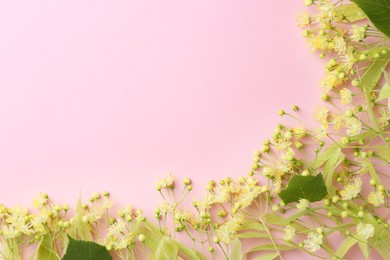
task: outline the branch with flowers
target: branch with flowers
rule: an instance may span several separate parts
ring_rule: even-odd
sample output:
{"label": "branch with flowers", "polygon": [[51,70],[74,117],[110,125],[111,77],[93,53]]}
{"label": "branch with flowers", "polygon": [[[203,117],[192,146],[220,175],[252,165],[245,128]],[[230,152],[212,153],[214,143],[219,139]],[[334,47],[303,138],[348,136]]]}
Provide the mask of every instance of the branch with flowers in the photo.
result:
{"label": "branch with flowers", "polygon": [[315,111],[314,118],[319,124],[315,130],[305,127],[299,119],[299,107],[293,106],[290,112],[281,109],[277,114],[297,119],[297,126],[278,125],[272,135],[254,155],[253,164],[248,176],[235,179],[228,177],[217,182],[210,179],[202,199],[192,201],[191,208],[186,201],[193,188],[189,178],[183,179],[181,190],[171,175],[159,181],[155,189],[161,194],[163,201],[155,210],[155,220],[148,220],[141,211],[128,206],[122,207],[116,214],[112,214],[113,201],[107,192],[93,194],[88,203],[79,200],[74,210],[70,210],[70,205],[57,205],[45,194],[39,194],[33,203],[34,209],[0,206],[0,238],[2,259],[21,259],[29,253],[31,259],[134,259],[244,259],[250,256],[257,256],[261,259],[288,259],[290,250],[299,250],[313,257],[323,259],[345,259],[354,247],[365,259],[380,256],[384,259],[390,259],[389,199],[390,129],[390,75],[385,71],[390,59],[390,0],[356,0],[352,2],[327,0],[304,0],[311,10],[298,15],[297,21],[309,46],[327,61],[325,65],[325,75],[321,83],[323,104]]}

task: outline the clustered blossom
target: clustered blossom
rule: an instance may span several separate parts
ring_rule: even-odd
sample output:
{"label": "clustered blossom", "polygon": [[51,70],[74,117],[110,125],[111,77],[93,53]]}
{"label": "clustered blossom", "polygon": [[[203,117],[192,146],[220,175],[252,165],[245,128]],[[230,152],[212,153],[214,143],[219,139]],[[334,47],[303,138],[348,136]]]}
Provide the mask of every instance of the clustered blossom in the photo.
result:
{"label": "clustered blossom", "polygon": [[305,249],[309,250],[310,252],[314,252],[319,250],[320,249],[323,242],[323,235],[315,232],[311,232],[307,237],[306,241],[305,239],[304,241],[304,245]]}
{"label": "clustered blossom", "polygon": [[[354,4],[330,0],[304,0],[305,5],[315,7],[317,12],[303,12],[298,15],[297,22],[308,44],[325,62],[325,74],[321,82],[323,104],[314,111],[315,129],[307,128],[300,118],[298,106],[291,106],[292,112],[285,110],[278,111],[279,115],[296,121],[298,125],[278,124],[271,134],[254,153],[248,176],[208,181],[203,195],[196,195],[191,204],[185,202],[193,188],[191,179],[187,177],[179,184],[171,174],[157,181],[155,188],[163,199],[154,210],[155,224],[145,218],[142,211],[129,206],[122,207],[115,214],[111,213],[114,202],[108,192],[94,193],[84,205],[80,199],[73,213],[68,205],[54,204],[47,194],[39,193],[33,202],[33,211],[21,206],[9,208],[0,204],[0,242],[3,247],[1,254],[6,259],[21,259],[21,249],[27,244],[37,244],[42,252],[47,241],[52,245],[55,258],[61,259],[67,247],[67,235],[83,240],[91,240],[105,246],[107,250],[121,259],[137,259],[140,255],[147,257],[158,253],[175,254],[164,258],[209,259],[226,259],[239,253],[240,244],[250,238],[260,245],[242,255],[253,254],[274,251],[281,259],[284,249],[301,249],[315,257],[344,259],[348,244],[358,243],[365,257],[370,259],[371,250],[375,250],[386,259],[390,259],[387,249],[390,245],[389,216],[381,212],[389,209],[388,190],[384,181],[388,176],[390,134],[389,89],[390,76],[385,72],[386,66],[377,66],[390,61],[388,39],[371,25],[363,11]],[[185,233],[194,244],[194,248],[187,247],[177,240],[176,233]],[[348,242],[334,246],[329,240],[329,234],[335,234]],[[292,178],[318,181],[293,183]],[[384,75],[384,83],[380,79],[380,75]]]}
{"label": "clustered blossom", "polygon": [[371,224],[367,224],[359,223],[356,228],[357,234],[361,237],[366,240],[374,236],[375,232],[375,227]]}

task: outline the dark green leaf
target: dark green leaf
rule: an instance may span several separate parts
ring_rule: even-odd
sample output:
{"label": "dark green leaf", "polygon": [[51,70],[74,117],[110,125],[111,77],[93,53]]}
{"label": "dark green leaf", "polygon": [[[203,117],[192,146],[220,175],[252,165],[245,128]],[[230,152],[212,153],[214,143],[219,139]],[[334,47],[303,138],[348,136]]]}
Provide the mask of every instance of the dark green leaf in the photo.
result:
{"label": "dark green leaf", "polygon": [[68,236],[69,240],[68,248],[67,249],[66,253],[63,258],[63,260],[112,260],[111,256],[105,247],[96,243],[92,242],[79,240],[75,240]]}
{"label": "dark green leaf", "polygon": [[306,176],[296,175],[291,178],[286,189],[279,193],[279,197],[286,203],[297,202],[301,199],[306,199],[312,202],[318,201],[324,198],[328,194],[323,178],[322,174],[318,174],[317,176]]}
{"label": "dark green leaf", "polygon": [[382,31],[383,33],[389,37],[390,37],[390,1],[388,0],[353,0],[365,13],[378,30]]}

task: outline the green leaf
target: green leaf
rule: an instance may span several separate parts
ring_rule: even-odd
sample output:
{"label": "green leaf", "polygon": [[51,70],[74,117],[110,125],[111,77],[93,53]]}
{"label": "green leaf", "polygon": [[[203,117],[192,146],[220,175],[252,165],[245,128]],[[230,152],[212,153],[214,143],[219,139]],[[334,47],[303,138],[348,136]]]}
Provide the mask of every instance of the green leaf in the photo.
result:
{"label": "green leaf", "polygon": [[306,199],[312,202],[320,201],[322,199],[328,194],[323,178],[322,174],[318,174],[317,176],[306,176],[296,175],[291,178],[288,184],[287,188],[279,193],[279,197],[283,200],[284,203],[297,202],[301,199]]}
{"label": "green leaf", "polygon": [[[275,244],[275,245],[271,244],[266,244],[262,245],[256,246],[252,248],[247,252],[244,254],[246,255],[250,253],[262,251],[267,251],[276,250],[276,249],[280,251],[291,250],[295,249],[296,248],[287,245],[279,244]],[[276,248],[274,247],[276,246]]]}
{"label": "green leaf", "polygon": [[390,76],[388,72],[386,71],[382,72],[384,73],[385,81],[386,81],[379,94],[378,101],[385,99],[389,99],[390,97]]}
{"label": "green leaf", "polygon": [[345,254],[351,249],[351,247],[355,245],[358,241],[354,238],[350,236],[349,236],[347,237],[346,237],[341,245],[337,250],[335,253],[335,255],[334,259],[344,259]]}
{"label": "green leaf", "polygon": [[364,88],[365,92],[371,92],[377,85],[382,76],[382,73],[385,69],[390,60],[390,52],[388,52],[388,53],[380,58],[373,61],[365,71],[363,75],[360,80],[360,85]]}
{"label": "green leaf", "polygon": [[83,215],[82,198],[80,193],[80,195],[76,205],[75,212],[75,220],[72,224],[68,231],[68,234],[73,237],[77,239],[85,240],[90,241],[93,239],[92,234],[89,227],[87,223],[82,222]]}
{"label": "green leaf", "polygon": [[337,6],[335,9],[336,17],[339,21],[344,22],[353,22],[367,18],[367,17],[363,11],[355,4],[342,4],[344,5]]}
{"label": "green leaf", "polygon": [[267,213],[266,215],[265,213],[265,219],[268,224],[271,224],[280,225],[284,219],[284,218],[280,216],[275,214],[271,214]]}
{"label": "green leaf", "polygon": [[385,99],[387,99],[388,110],[390,111],[390,74],[386,71],[384,71],[383,74],[384,74],[385,82],[384,86],[381,88],[378,99],[377,100],[379,101]]}
{"label": "green leaf", "polygon": [[229,260],[240,260],[242,252],[242,247],[241,243],[239,239],[234,239],[232,243],[232,248],[230,253]]}
{"label": "green leaf", "polygon": [[255,232],[244,232],[242,233],[238,233],[233,236],[236,238],[248,238],[253,239],[253,238],[257,239],[262,238],[269,238],[269,235],[267,233]]}
{"label": "green leaf", "polygon": [[342,153],[341,148],[337,148],[331,156],[330,156],[323,169],[325,184],[328,191],[331,195],[335,194],[333,182],[333,178],[335,170],[338,165],[345,160],[345,155]]}
{"label": "green leaf", "polygon": [[68,235],[69,243],[66,252],[66,253],[63,258],[63,260],[112,260],[111,256],[105,247],[96,243],[92,242],[79,240],[75,240],[69,236]]}
{"label": "green leaf", "polygon": [[311,166],[312,168],[317,169],[320,167],[329,160],[330,157],[339,149],[340,149],[338,145],[335,143],[326,148],[323,152],[318,155],[314,161]]}
{"label": "green leaf", "polygon": [[389,37],[390,37],[390,1],[388,0],[351,0],[355,3],[363,10],[370,20],[375,26],[375,27]]}
{"label": "green leaf", "polygon": [[253,230],[264,231],[265,229],[262,223],[258,221],[253,221],[249,220],[245,222],[240,226],[240,230]]}
{"label": "green leaf", "polygon": [[142,216],[137,217],[133,231],[134,234],[141,234],[145,235],[146,239],[144,243],[146,247],[150,249],[152,253],[156,254],[157,250],[165,245],[160,243],[164,238],[165,242],[163,243],[169,243],[176,248],[177,246],[179,253],[187,257],[184,259],[195,260],[206,259],[205,256],[191,248],[188,247],[181,243],[176,240],[164,235],[157,226],[148,220],[142,220]]}
{"label": "green leaf", "polygon": [[51,235],[46,235],[44,236],[43,236],[38,246],[37,256],[37,260],[57,260],[58,258],[56,250],[54,246],[54,244],[53,239],[49,236]]}
{"label": "green leaf", "polygon": [[173,242],[174,241],[167,237],[163,237],[154,255],[154,260],[164,260],[177,259],[179,250],[177,244]]}
{"label": "green leaf", "polygon": [[283,220],[281,224],[283,225],[287,225],[299,218],[305,215],[311,211],[305,210],[301,210],[303,211],[298,211],[290,216]]}
{"label": "green leaf", "polygon": [[370,253],[369,250],[367,243],[366,243],[359,241],[358,244],[360,249],[362,253],[365,257],[365,259],[370,259],[369,257]]}
{"label": "green leaf", "polygon": [[262,255],[255,258],[255,260],[272,260],[279,256],[280,255],[276,252],[272,253],[262,254]]}

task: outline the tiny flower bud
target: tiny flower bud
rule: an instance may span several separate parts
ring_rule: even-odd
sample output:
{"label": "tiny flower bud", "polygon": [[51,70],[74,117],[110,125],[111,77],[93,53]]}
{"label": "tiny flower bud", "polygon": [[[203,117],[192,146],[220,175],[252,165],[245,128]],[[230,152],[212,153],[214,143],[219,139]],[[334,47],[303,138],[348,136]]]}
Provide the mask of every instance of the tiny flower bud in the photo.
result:
{"label": "tiny flower bud", "polygon": [[145,235],[141,234],[138,236],[138,240],[143,243],[143,241],[144,243],[146,239]]}
{"label": "tiny flower bud", "polygon": [[183,181],[184,184],[186,185],[190,185],[191,183],[191,182],[190,178],[186,177],[185,177]]}

